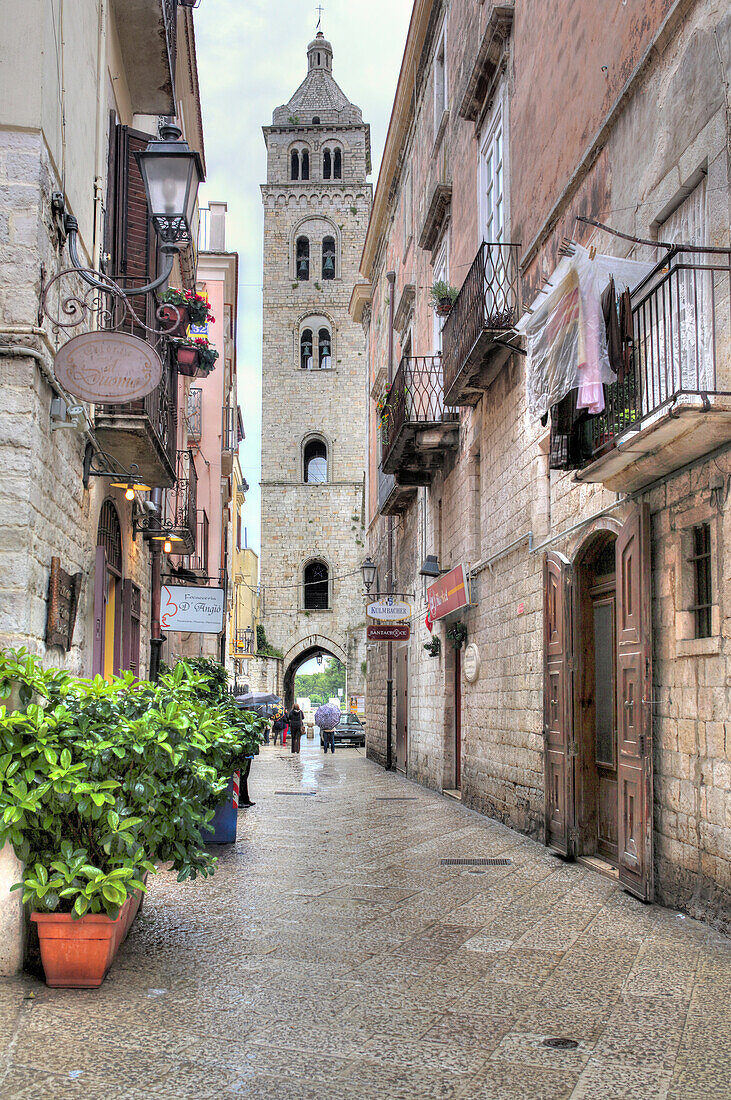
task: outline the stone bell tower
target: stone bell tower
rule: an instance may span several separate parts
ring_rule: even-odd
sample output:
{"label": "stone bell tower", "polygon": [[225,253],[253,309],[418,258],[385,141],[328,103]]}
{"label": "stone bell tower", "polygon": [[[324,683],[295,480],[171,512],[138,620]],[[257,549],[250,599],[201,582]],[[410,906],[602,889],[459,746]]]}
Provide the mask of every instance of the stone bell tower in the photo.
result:
{"label": "stone bell tower", "polygon": [[364,482],[366,402],[366,358],[362,328],[351,320],[348,308],[359,265],[372,200],[369,126],[363,122],[361,110],[349,101],[333,77],[333,48],[320,31],[307,48],[307,75],[288,103],[274,109],[272,124],[263,128],[267,149],[267,181],[262,187],[264,214],[263,267],[263,334],[261,616],[270,643],[282,651],[285,699],[291,704],[295,671],[303,661],[323,650],[347,663],[348,695],[364,694],[365,631],[360,567],[364,554]]}

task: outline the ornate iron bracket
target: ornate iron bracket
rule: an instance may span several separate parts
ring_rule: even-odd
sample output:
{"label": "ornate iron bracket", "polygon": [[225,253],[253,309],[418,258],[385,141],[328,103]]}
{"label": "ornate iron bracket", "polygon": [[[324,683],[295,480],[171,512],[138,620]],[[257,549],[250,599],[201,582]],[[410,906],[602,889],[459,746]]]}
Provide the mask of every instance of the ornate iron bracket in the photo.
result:
{"label": "ornate iron bracket", "polygon": [[[117,330],[130,321],[154,336],[169,336],[176,332],[179,323],[177,319],[165,319],[165,303],[157,305],[155,316],[158,327],[150,327],[142,319],[131,304],[130,297],[146,293],[158,283],[126,291],[105,274],[94,270],[74,267],[60,270],[43,288],[40,303],[40,313],[48,318],[54,333],[86,325],[91,330]],[[75,288],[64,297],[61,288],[63,279],[74,279]],[[56,284],[58,293],[55,308],[51,305],[52,291]],[[88,284],[89,290],[78,284],[79,277]]]}
{"label": "ornate iron bracket", "polygon": [[120,481],[124,481],[133,484],[139,480],[139,470],[137,464],[132,463],[127,470],[121,463],[108,453],[96,450],[91,443],[87,442],[85,450],[83,465],[83,487],[88,490],[90,477],[113,477]]}

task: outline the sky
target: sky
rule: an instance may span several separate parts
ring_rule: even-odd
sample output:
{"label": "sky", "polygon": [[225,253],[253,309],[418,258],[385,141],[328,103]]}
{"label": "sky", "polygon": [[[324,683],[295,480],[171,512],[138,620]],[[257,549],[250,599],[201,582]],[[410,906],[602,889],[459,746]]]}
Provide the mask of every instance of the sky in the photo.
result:
{"label": "sky", "polygon": [[[203,118],[207,177],[200,193],[201,206],[212,200],[228,203],[226,249],[239,252],[238,352],[239,398],[246,436],[239,452],[242,471],[250,486],[242,514],[250,547],[260,551],[261,317],[262,214],[260,184],[265,181],[266,161],[262,125],[270,124],[273,108],[288,101],[306,74],[306,46],[315,34],[318,14],[310,0],[202,0],[194,15]],[[333,75],[349,99],[362,108],[364,120],[371,124],[373,164],[372,182],[375,186],[412,7],[412,0],[330,0],[322,5],[322,30],[334,47]]]}

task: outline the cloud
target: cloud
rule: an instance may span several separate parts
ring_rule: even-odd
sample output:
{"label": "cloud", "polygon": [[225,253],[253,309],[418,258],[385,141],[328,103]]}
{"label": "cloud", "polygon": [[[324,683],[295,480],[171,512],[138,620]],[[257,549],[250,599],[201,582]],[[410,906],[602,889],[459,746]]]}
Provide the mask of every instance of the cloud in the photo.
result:
{"label": "cloud", "polygon": [[[287,102],[306,74],[306,46],[314,35],[317,18],[314,4],[293,0],[204,0],[194,14],[208,179],[201,190],[202,205],[211,200],[228,202],[227,249],[239,252],[238,349],[239,398],[247,437],[239,452],[243,473],[251,486],[243,513],[249,543],[258,553],[260,536],[261,348],[262,214],[260,188],[266,173],[265,147],[261,127],[270,123],[274,107]],[[333,75],[349,99],[362,108],[364,118],[371,126],[374,185],[377,177],[412,6],[411,0],[370,0],[354,4],[351,0],[329,0],[322,13],[322,28],[334,49]]]}

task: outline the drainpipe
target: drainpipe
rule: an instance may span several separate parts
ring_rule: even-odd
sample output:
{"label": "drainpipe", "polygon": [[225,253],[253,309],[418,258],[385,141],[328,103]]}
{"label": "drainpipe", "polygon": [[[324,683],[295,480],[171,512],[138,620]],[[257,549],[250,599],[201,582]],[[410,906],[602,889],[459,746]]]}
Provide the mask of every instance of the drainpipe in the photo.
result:
{"label": "drainpipe", "polygon": [[[393,655],[392,642],[388,641],[387,646],[387,687],[386,710],[386,769],[391,770],[393,766]],[[394,271],[389,271],[386,276],[389,286],[388,343],[388,361],[387,365],[389,389],[393,381],[395,284],[396,275]],[[393,517],[389,515],[387,523],[387,593],[393,593]]]}
{"label": "drainpipe", "polygon": [[94,204],[91,267],[101,271],[101,257],[104,227],[103,219],[104,179],[106,160],[106,98],[107,58],[107,10],[108,0],[100,0],[99,5],[97,54],[97,106],[95,150]]}
{"label": "drainpipe", "polygon": [[[151,616],[150,639],[150,659],[149,678],[153,683],[158,680],[161,655],[161,649],[164,641],[160,627],[161,597],[161,551],[157,547],[151,551]],[[160,515],[162,507],[162,492],[161,488],[154,488],[151,494],[151,499]]]}

